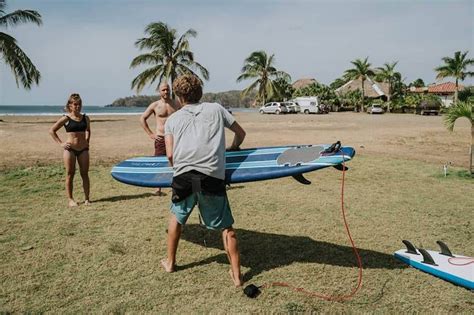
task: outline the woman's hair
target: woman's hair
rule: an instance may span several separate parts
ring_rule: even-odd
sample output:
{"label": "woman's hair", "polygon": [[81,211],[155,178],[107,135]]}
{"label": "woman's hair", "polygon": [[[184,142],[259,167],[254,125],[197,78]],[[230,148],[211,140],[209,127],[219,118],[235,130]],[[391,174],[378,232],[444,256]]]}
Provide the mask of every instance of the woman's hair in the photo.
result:
{"label": "woman's hair", "polygon": [[173,91],[177,96],[182,98],[186,102],[191,104],[198,103],[202,96],[202,86],[201,82],[199,78],[193,75],[182,75],[176,79],[173,83]]}
{"label": "woman's hair", "polygon": [[69,105],[74,102],[75,102],[79,103],[82,108],[82,100],[79,94],[75,93],[72,93],[70,96],[64,109],[67,112],[71,112]]}

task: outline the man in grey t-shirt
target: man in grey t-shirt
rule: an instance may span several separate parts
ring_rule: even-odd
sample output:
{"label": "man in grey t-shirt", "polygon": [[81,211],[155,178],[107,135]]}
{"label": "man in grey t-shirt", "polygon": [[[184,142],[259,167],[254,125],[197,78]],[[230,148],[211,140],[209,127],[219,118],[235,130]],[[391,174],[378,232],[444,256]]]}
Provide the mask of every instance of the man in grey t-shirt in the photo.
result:
{"label": "man in grey t-shirt", "polygon": [[173,91],[177,96],[182,106],[181,110],[169,117],[165,124],[165,139],[167,156],[174,169],[172,188],[171,216],[168,228],[168,237],[167,258],[160,261],[167,272],[173,272],[175,268],[177,247],[181,234],[182,227],[186,222],[194,207],[198,205],[201,218],[208,229],[222,229],[224,247],[228,256],[231,266],[230,272],[234,285],[240,287],[243,283],[240,268],[240,257],[236,235],[232,225],[234,221],[225,190],[225,128],[230,129],[235,135],[230,150],[238,150],[245,137],[245,132],[229,112],[217,103],[198,103],[202,96],[202,88],[200,80],[196,77],[191,75],[185,75],[176,79],[173,84]]}

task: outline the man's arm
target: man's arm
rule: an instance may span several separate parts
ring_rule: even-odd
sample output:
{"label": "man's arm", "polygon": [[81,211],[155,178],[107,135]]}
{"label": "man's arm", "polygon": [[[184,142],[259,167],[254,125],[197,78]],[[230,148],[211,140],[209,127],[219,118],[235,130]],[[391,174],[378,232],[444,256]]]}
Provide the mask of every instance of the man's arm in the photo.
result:
{"label": "man's arm", "polygon": [[234,132],[234,138],[232,144],[228,149],[229,150],[238,150],[240,146],[244,140],[246,135],[246,133],[244,130],[236,120],[230,127],[229,129],[233,132]]}
{"label": "man's arm", "polygon": [[156,140],[157,137],[155,133],[150,129],[148,125],[147,120],[153,113],[154,115],[154,110],[156,106],[156,103],[154,102],[150,104],[140,118],[140,123],[142,127],[148,135],[152,140]]}
{"label": "man's arm", "polygon": [[170,164],[170,166],[173,166],[173,156],[174,140],[172,135],[171,134],[167,134],[166,133],[165,138],[166,154]]}

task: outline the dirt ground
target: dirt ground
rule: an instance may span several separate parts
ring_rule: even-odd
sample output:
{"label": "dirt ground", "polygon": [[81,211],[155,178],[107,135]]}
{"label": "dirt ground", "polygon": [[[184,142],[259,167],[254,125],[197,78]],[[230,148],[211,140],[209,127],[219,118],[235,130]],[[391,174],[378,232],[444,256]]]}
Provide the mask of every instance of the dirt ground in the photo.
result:
{"label": "dirt ground", "polygon": [[[267,146],[297,144],[318,144],[331,143],[339,139],[344,145],[354,147],[359,155],[389,156],[403,159],[418,160],[441,165],[449,161],[456,167],[467,167],[469,162],[470,126],[466,119],[461,119],[457,122],[453,133],[447,131],[440,116],[420,116],[409,114],[387,114],[375,116],[362,113],[331,113],[327,115],[261,115],[257,113],[242,113],[236,112],[235,117],[248,134],[243,147]],[[17,167],[47,164],[61,161],[62,149],[49,137],[48,130],[58,117],[40,116],[2,116],[0,120],[0,169],[4,170]],[[153,144],[139,125],[138,116],[91,116],[92,125],[91,150],[91,161],[96,164],[113,163],[132,156],[149,155],[153,154]],[[62,129],[59,134],[64,139],[66,133]]]}

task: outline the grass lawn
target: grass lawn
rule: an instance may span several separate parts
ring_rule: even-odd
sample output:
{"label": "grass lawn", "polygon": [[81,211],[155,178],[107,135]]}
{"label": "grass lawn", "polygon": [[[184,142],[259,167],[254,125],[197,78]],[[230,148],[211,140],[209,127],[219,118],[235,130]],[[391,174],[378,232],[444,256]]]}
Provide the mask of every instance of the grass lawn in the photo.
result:
{"label": "grass lawn", "polygon": [[[67,208],[63,182],[64,173],[62,164],[2,171],[0,178],[0,312],[35,312],[72,313],[83,312],[132,313],[141,312],[212,313],[363,312],[399,313],[403,312],[474,313],[474,301],[472,292],[406,266],[393,258],[393,252],[403,247],[400,240],[407,239],[424,248],[437,249],[436,240],[445,241],[454,253],[474,256],[472,232],[474,182],[459,169],[453,169],[446,178],[439,167],[421,162],[370,156],[357,156],[349,165],[351,169],[346,175],[345,200],[349,224],[363,262],[363,286],[351,301],[343,302],[328,302],[279,287],[266,288],[257,299],[249,299],[231,285],[226,257],[220,241],[220,233],[206,230],[199,226],[197,215],[193,214],[184,231],[178,252],[178,272],[171,274],[163,273],[159,262],[167,250],[165,241],[170,193],[165,198],[152,195],[153,190],[129,186],[114,181],[110,175],[110,165],[91,167],[92,203],[90,207]],[[331,168],[307,174],[313,185],[303,186],[290,178],[234,185],[228,191],[236,223],[246,283],[262,284],[281,281],[316,292],[330,294],[348,294],[357,283],[357,265],[343,226],[340,207],[341,173]],[[79,177],[75,179],[76,200],[82,201]]]}

